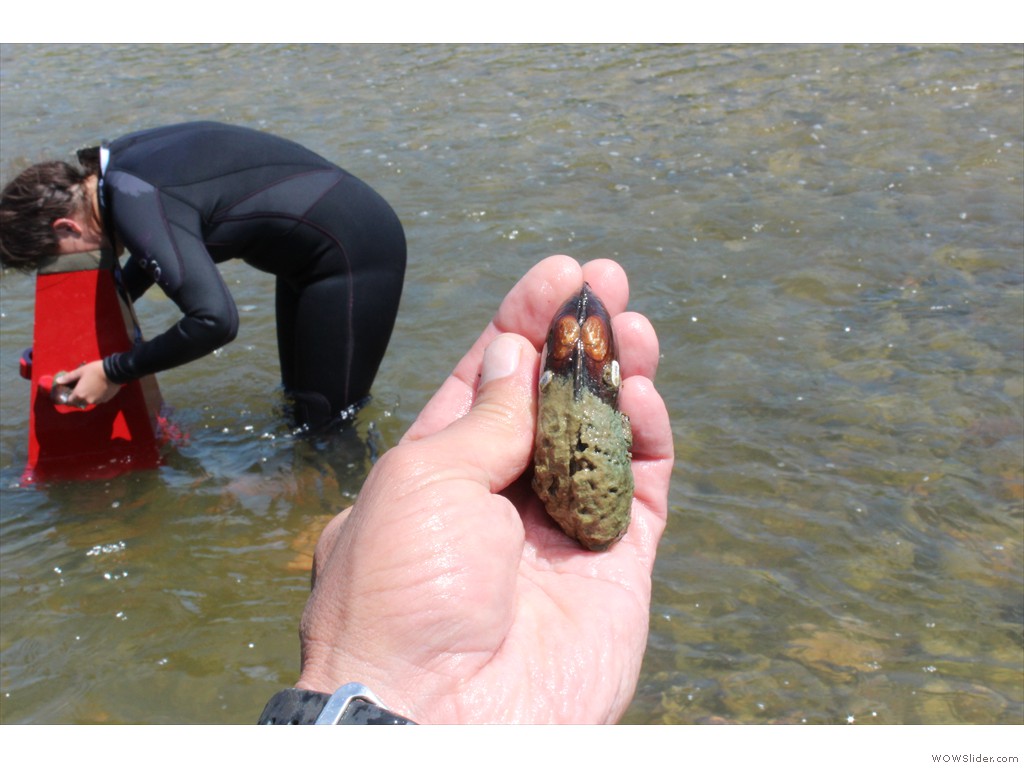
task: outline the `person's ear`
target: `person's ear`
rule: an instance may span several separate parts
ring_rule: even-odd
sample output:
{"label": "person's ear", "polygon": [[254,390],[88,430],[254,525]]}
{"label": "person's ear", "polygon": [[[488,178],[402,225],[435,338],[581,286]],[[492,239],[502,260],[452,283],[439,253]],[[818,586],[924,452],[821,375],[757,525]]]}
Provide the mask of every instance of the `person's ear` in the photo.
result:
{"label": "person's ear", "polygon": [[74,219],[65,217],[54,220],[52,226],[58,237],[65,236],[81,236],[83,231],[81,225]]}

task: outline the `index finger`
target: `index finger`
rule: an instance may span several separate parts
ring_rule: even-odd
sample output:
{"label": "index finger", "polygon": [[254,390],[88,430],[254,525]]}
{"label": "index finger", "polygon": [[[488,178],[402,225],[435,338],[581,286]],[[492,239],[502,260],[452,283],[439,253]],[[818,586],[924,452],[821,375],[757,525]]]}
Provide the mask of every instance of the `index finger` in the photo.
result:
{"label": "index finger", "polygon": [[582,271],[578,263],[568,256],[556,255],[543,260],[532,268],[512,288],[501,303],[494,317],[477,340],[423,409],[402,440],[415,440],[434,433],[468,412],[471,407],[485,348],[496,336],[504,332],[515,333],[526,338],[539,350],[547,331],[547,325],[559,297],[582,284]]}
{"label": "index finger", "polygon": [[501,333],[513,333],[525,337],[539,350],[543,347],[552,317],[566,299],[581,289],[584,281],[588,282],[602,300],[612,317],[622,312],[628,302],[629,288],[624,269],[614,261],[603,259],[590,262],[581,267],[575,259],[565,255],[555,255],[545,259],[533,267],[512,288],[501,303],[494,317],[448,378],[424,408],[403,439],[415,440],[435,432],[468,412],[472,404],[484,351],[493,339]]}

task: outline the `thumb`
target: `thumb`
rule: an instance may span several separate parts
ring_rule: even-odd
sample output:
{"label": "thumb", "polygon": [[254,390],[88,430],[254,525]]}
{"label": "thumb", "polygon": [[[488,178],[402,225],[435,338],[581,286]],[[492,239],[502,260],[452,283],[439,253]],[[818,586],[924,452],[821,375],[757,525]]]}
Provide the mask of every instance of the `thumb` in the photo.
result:
{"label": "thumb", "polygon": [[514,334],[503,334],[496,337],[484,351],[477,391],[470,411],[441,431],[421,441],[426,446],[465,466],[477,469],[486,474],[491,492],[498,492],[509,485],[523,473],[532,456],[536,419],[536,381],[539,356],[532,344],[524,337]]}
{"label": "thumb", "polygon": [[[438,504],[451,511],[454,499],[470,497],[478,507],[481,496],[495,494],[512,484],[524,471],[532,455],[536,413],[536,372],[539,356],[529,340],[514,334],[503,334],[495,338],[484,351],[475,398],[469,411],[442,429],[429,435],[400,443],[382,455],[371,471],[354,505],[337,516],[326,526],[317,543],[314,558],[314,583],[320,580],[323,569],[333,560],[345,561],[349,555],[334,559],[331,554],[347,537],[342,533],[352,524],[363,529],[363,539],[367,539],[364,520],[375,518],[375,510],[385,510],[379,517],[391,523],[402,516],[405,532],[422,525],[409,518],[425,513],[422,500],[410,505],[409,500],[429,489],[431,506]],[[394,537],[386,539],[390,548]]]}
{"label": "thumb", "polygon": [[67,385],[75,383],[81,378],[82,372],[81,367],[80,367],[71,371],[60,371],[54,378],[54,383],[60,385]]}

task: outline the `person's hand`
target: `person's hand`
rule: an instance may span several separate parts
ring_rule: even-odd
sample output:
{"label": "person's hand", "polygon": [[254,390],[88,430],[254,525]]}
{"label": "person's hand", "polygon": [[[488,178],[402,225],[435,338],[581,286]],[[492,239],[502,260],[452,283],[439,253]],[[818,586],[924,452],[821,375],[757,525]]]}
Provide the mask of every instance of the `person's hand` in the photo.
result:
{"label": "person's hand", "polygon": [[66,404],[78,407],[83,407],[107,402],[117,394],[122,385],[110,382],[106,376],[101,359],[85,364],[76,369],[62,374],[56,378],[53,383],[72,387],[72,391]]}
{"label": "person's hand", "polygon": [[[486,330],[421,413],[399,445],[384,454],[371,471],[354,505],[329,523],[318,542],[314,563],[314,585],[301,622],[302,670],[297,687],[330,693],[347,682],[363,682],[391,709],[420,723],[609,723],[618,721],[633,697],[646,645],[655,550],[665,524],[674,446],[667,411],[652,382],[659,356],[655,330],[642,315],[624,312],[628,296],[627,277],[616,263],[601,260],[581,267],[569,257],[556,256],[537,264],[511,291]],[[632,419],[635,489],[630,526],[624,538],[603,553],[588,552],[558,529],[528,485],[535,427],[539,352],[555,310],[587,280],[611,313],[623,381],[619,405]]]}

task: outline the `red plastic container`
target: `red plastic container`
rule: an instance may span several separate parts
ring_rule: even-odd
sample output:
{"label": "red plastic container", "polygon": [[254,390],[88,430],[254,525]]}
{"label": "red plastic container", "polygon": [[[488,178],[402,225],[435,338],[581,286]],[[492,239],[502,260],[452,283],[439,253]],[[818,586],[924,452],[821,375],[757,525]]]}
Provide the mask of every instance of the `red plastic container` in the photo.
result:
{"label": "red plastic container", "polygon": [[21,374],[32,381],[28,460],[22,482],[56,479],[93,479],[110,477],[130,470],[155,468],[160,462],[160,425],[163,405],[155,377],[150,376],[124,385],[112,400],[83,410],[61,404],[51,391],[53,379],[59,372],[72,370],[82,364],[132,347],[137,327],[130,305],[119,296],[114,271],[116,264],[113,254],[104,251],[58,256],[40,268],[37,275],[33,348],[21,361]]}

